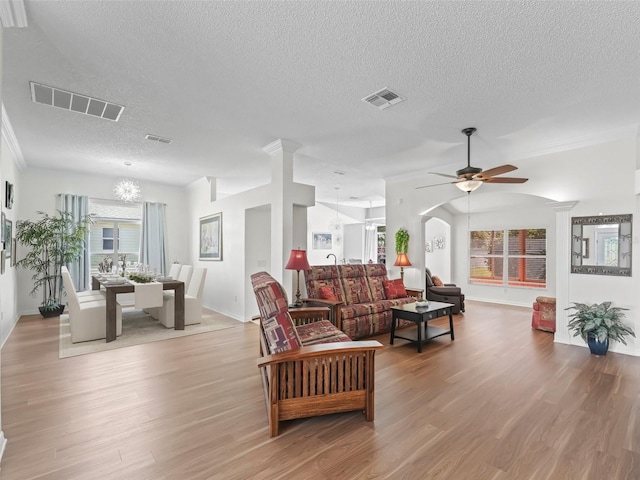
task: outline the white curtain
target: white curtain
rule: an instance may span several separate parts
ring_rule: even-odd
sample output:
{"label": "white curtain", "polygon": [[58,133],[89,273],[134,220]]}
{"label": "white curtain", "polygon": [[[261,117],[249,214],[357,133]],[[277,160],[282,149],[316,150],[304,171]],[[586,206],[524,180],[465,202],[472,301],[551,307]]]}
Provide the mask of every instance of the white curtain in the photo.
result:
{"label": "white curtain", "polygon": [[148,265],[151,271],[155,270],[160,274],[164,275],[166,271],[166,231],[165,227],[166,221],[165,204],[148,202],[144,202],[143,207],[140,249],[141,247],[140,263]]}
{"label": "white curtain", "polygon": [[[89,243],[88,234],[85,238],[85,244],[84,249],[78,260],[66,265],[73,280],[76,290],[80,291],[89,290],[91,273],[90,268],[90,258],[88,249]],[[79,195],[67,194],[59,194],[60,200],[60,210],[71,214],[75,221],[79,221],[88,215],[88,197]]]}
{"label": "white curtain", "polygon": [[[364,256],[363,263],[368,263],[370,259],[375,263],[377,263],[377,233],[375,228],[371,229],[365,229],[364,238]],[[365,225],[368,226],[368,224]]]}

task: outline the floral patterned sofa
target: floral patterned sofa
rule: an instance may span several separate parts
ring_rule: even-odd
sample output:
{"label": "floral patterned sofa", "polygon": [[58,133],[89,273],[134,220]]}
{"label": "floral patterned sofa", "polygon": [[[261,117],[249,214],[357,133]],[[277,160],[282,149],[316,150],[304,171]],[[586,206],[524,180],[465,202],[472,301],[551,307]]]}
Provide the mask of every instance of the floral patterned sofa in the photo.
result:
{"label": "floral patterned sofa", "polygon": [[[331,308],[333,323],[352,339],[356,339],[384,333],[390,330],[392,316],[391,307],[413,302],[423,294],[423,290],[405,289],[401,279],[388,280],[385,264],[347,264],[345,265],[334,265],[312,266],[310,271],[305,271],[305,280],[307,291],[307,301],[314,304],[325,305]],[[401,321],[400,326],[410,325],[409,321]]]}

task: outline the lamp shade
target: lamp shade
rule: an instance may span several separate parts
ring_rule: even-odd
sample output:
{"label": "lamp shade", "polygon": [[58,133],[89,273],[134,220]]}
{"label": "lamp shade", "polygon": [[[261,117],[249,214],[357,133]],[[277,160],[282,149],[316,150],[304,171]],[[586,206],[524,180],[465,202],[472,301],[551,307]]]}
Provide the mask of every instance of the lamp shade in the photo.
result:
{"label": "lamp shade", "polygon": [[474,191],[481,186],[483,182],[479,180],[466,180],[464,181],[455,183],[456,187],[463,191],[468,193]]}
{"label": "lamp shade", "polygon": [[287,264],[286,263],[285,269],[292,270],[303,270],[307,271],[311,269],[307,259],[306,250],[293,249],[291,252],[290,257]]}
{"label": "lamp shade", "polygon": [[408,258],[407,254],[401,253],[402,254],[398,254],[394,264],[394,266],[398,266],[403,267],[412,265],[409,259]]}

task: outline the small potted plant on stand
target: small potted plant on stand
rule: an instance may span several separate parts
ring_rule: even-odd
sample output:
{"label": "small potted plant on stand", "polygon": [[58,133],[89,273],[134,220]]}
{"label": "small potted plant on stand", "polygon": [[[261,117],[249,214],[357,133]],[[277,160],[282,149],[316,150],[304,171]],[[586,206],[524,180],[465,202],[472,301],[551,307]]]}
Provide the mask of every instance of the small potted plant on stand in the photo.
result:
{"label": "small potted plant on stand", "polygon": [[92,218],[88,215],[76,221],[71,213],[58,211],[57,215],[51,216],[43,212],[37,212],[40,218],[34,221],[18,221],[16,229],[16,240],[28,249],[26,256],[17,262],[17,266],[34,271],[32,278],[34,285],[32,295],[40,289],[42,293],[42,301],[39,310],[44,318],[61,315],[65,306],[62,300],[63,289],[61,273],[62,266],[79,259],[85,247],[85,238],[88,233]]}
{"label": "small potted plant on stand", "polygon": [[592,354],[597,355],[606,355],[609,345],[609,340],[614,340],[619,341],[625,345],[627,344],[624,337],[627,335],[635,336],[633,329],[622,322],[625,308],[617,307],[611,307],[611,302],[605,302],[598,304],[589,305],[581,303],[573,302],[573,305],[565,310],[576,310],[569,317],[568,329],[572,331],[574,337],[580,335],[588,345]]}

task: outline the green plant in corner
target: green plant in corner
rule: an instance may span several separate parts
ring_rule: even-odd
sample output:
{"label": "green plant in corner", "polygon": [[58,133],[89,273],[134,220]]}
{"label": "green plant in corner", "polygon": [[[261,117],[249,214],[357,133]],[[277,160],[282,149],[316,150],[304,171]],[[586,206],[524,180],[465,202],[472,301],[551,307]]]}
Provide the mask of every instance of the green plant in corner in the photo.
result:
{"label": "green plant in corner", "polygon": [[570,320],[568,324],[569,330],[573,332],[574,337],[580,335],[587,344],[589,341],[590,337],[600,343],[608,343],[608,340],[616,340],[626,345],[625,336],[628,335],[635,336],[633,329],[622,322],[625,308],[611,306],[611,302],[605,302],[598,304],[589,305],[572,301],[573,305],[565,310],[574,310],[576,311],[568,316]]}
{"label": "green plant in corner", "polygon": [[395,248],[396,254],[404,254],[408,253],[408,244],[410,236],[407,230],[403,227],[398,230],[395,235]]}
{"label": "green plant in corner", "polygon": [[89,232],[89,227],[92,222],[91,216],[87,215],[76,221],[71,213],[58,211],[54,217],[38,210],[39,219],[33,220],[18,221],[16,229],[16,241],[28,249],[26,256],[17,262],[16,266],[34,271],[32,278],[33,284],[32,296],[40,289],[43,295],[40,310],[42,316],[50,316],[60,313],[64,307],[62,300],[63,290],[61,274],[61,267],[79,259],[85,248],[85,239]]}

